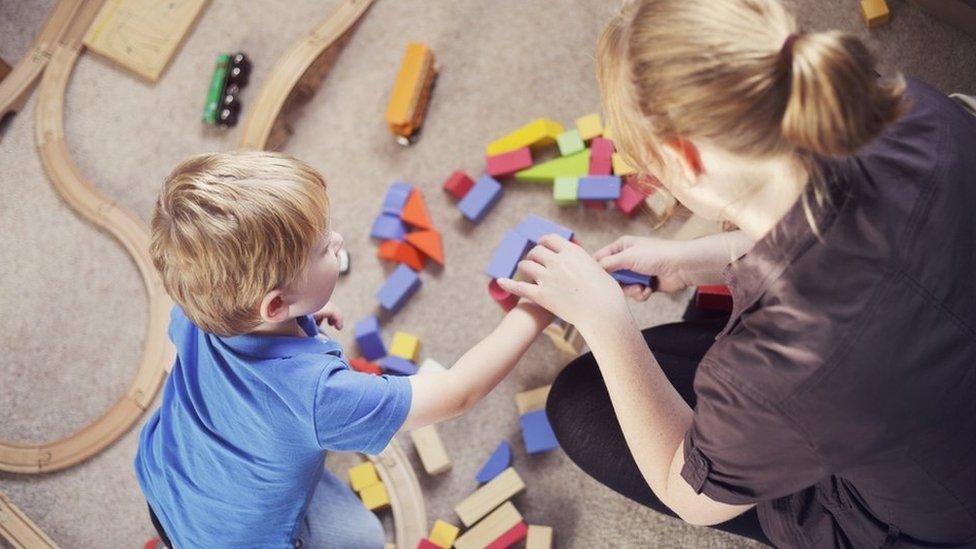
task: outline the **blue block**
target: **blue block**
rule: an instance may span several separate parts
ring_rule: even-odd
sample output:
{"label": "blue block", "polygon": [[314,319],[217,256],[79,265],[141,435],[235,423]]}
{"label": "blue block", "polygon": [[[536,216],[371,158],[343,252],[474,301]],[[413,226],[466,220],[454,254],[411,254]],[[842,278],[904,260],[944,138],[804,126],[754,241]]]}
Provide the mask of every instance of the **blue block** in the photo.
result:
{"label": "blue block", "polygon": [[621,179],[617,176],[591,176],[579,178],[578,200],[615,200],[620,197],[621,187]]}
{"label": "blue block", "polygon": [[409,267],[401,264],[397,268],[386,281],[377,294],[377,297],[382,307],[387,310],[393,312],[399,310],[407,300],[420,287],[421,282],[418,274]]}
{"label": "blue block", "polygon": [[495,250],[494,254],[485,272],[492,278],[510,278],[515,273],[518,263],[525,254],[531,248],[532,244],[524,235],[516,231],[509,231],[505,235]]}
{"label": "blue block", "polygon": [[473,222],[478,223],[488,213],[501,197],[502,191],[502,185],[490,176],[484,175],[479,178],[475,184],[463,199],[458,203],[458,207],[464,216]]}
{"label": "blue block", "polygon": [[527,452],[531,454],[547,451],[558,447],[559,445],[544,410],[543,409],[520,416],[520,421],[522,428],[522,432]]}
{"label": "blue block", "polygon": [[610,273],[613,278],[623,285],[641,285],[650,287],[652,284],[653,276],[640,274],[629,270],[620,270]]}
{"label": "blue block", "polygon": [[378,319],[374,316],[370,316],[357,321],[354,327],[355,338],[363,357],[370,361],[374,361],[388,354],[382,339]]}
{"label": "blue block", "polygon": [[417,374],[418,367],[411,361],[398,356],[390,355],[380,360],[379,364],[386,372],[397,375],[402,375],[407,376]]}
{"label": "blue block", "polygon": [[385,196],[382,208],[383,213],[399,217],[405,204],[413,190],[413,186],[407,183],[399,182],[394,182],[389,188]]}
{"label": "blue block", "polygon": [[380,240],[390,240],[403,241],[408,227],[396,216],[383,213],[375,219],[371,229],[370,236]]}
{"label": "blue block", "polygon": [[573,231],[563,226],[530,213],[515,229],[534,243],[538,243],[539,239],[546,234],[556,234],[563,237],[568,240],[572,239],[573,235]]}
{"label": "blue block", "polygon": [[503,440],[492,454],[476,476],[477,483],[486,483],[492,480],[511,465],[512,457],[511,448],[507,441]]}

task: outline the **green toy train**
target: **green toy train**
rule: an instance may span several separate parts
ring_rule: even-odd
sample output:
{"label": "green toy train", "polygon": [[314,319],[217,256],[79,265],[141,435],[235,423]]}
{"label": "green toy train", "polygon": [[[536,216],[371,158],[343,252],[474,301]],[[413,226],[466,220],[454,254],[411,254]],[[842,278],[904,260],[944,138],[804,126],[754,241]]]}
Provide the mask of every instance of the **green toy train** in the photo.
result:
{"label": "green toy train", "polygon": [[222,54],[218,56],[208,91],[202,120],[207,124],[225,127],[233,127],[237,122],[242,106],[239,96],[240,90],[247,85],[251,70],[251,62],[242,51],[232,55],[228,54]]}

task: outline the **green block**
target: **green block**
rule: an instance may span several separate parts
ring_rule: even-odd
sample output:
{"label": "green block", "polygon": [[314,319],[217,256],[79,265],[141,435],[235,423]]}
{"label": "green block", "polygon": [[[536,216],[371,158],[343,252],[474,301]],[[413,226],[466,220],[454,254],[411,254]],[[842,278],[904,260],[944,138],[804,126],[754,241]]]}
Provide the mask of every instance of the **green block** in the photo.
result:
{"label": "green block", "polygon": [[576,177],[570,177],[563,176],[554,178],[553,195],[556,204],[562,206],[578,204],[578,197],[579,179]]}
{"label": "green block", "polygon": [[539,164],[516,173],[515,178],[520,181],[539,182],[551,182],[557,177],[582,177],[588,175],[590,155],[589,148],[568,156],[561,157]]}
{"label": "green block", "polygon": [[557,142],[560,153],[563,156],[567,156],[581,151],[586,147],[577,129],[573,129],[562,133],[557,138]]}

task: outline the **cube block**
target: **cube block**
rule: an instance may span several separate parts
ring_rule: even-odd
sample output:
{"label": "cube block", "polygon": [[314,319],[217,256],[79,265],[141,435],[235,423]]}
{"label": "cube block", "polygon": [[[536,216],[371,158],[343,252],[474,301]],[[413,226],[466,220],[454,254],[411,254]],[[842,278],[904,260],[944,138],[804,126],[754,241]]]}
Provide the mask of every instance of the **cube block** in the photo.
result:
{"label": "cube block", "polygon": [[351,488],[357,492],[361,491],[366,488],[380,482],[378,474],[372,462],[366,461],[353,467],[348,470]]}
{"label": "cube block", "polygon": [[397,182],[390,186],[384,198],[382,209],[383,213],[399,217],[409,197],[413,190],[413,186],[407,183]]}
{"label": "cube block", "polygon": [[461,171],[454,171],[444,183],[443,186],[444,190],[450,193],[458,200],[463,199],[474,185],[474,181],[463,172]]}
{"label": "cube block", "polygon": [[593,138],[600,136],[603,132],[603,125],[599,114],[594,113],[576,119],[575,123],[581,137],[584,141],[588,141]]}
{"label": "cube block", "polygon": [[579,177],[558,177],[554,179],[553,192],[553,197],[556,204],[561,206],[574,205],[578,203],[578,197]]}
{"label": "cube block", "polygon": [[621,186],[620,196],[616,200],[617,208],[626,215],[631,216],[636,212],[649,193],[643,189],[633,184],[629,179]]}
{"label": "cube block", "polygon": [[402,222],[398,216],[384,213],[376,217],[372,226],[370,234],[372,238],[383,240],[402,241],[407,231],[406,225]]}
{"label": "cube block", "polygon": [[360,491],[360,497],[366,507],[371,510],[378,510],[389,506],[390,502],[389,496],[384,484],[380,482],[367,487]]}
{"label": "cube block", "polygon": [[565,131],[557,137],[557,143],[561,156],[567,156],[581,151],[585,148],[585,144],[577,129]]}
{"label": "cube block", "polygon": [[456,526],[447,522],[437,519],[433,527],[430,532],[428,539],[442,549],[449,549],[454,543],[458,536],[460,529]]}
{"label": "cube block", "polygon": [[354,333],[356,341],[363,356],[370,361],[378,359],[386,355],[387,352],[382,340],[380,330],[378,319],[374,316],[369,316],[358,321],[354,326]]}
{"label": "cube block", "polygon": [[558,447],[559,445],[545,412],[545,409],[525,414],[520,417],[520,421],[522,428],[523,439],[526,447],[526,451],[531,454],[547,451]]}
{"label": "cube block", "polygon": [[407,333],[398,331],[394,334],[389,351],[390,355],[401,357],[411,361],[416,362],[419,356],[419,351],[421,344],[418,337]]}

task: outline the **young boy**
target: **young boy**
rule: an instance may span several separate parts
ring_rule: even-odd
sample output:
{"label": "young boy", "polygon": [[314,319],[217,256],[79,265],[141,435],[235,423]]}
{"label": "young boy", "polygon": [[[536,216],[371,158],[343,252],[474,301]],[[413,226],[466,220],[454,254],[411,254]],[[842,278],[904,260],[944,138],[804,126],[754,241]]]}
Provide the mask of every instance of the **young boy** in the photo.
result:
{"label": "young boy", "polygon": [[180,547],[383,547],[381,524],[346,486],[323,469],[326,450],[379,453],[398,432],[458,416],[482,399],[511,369],[550,320],[552,315],[527,302],[510,311],[493,332],[462,356],[449,371],[404,377],[376,376],[351,371],[338,344],[318,337],[314,316],[341,330],[342,317],[329,303],[338,275],[337,256],[343,241],[329,226],[329,202],[323,177],[306,164],[280,153],[242,152],[197,155],[181,163],[166,180],[153,214],[151,256],[175,302],[169,332],[178,356],[164,389],[161,407],[144,426],[134,466],[154,523],[166,545]]}

